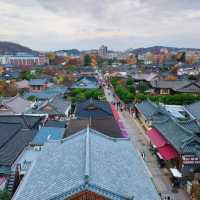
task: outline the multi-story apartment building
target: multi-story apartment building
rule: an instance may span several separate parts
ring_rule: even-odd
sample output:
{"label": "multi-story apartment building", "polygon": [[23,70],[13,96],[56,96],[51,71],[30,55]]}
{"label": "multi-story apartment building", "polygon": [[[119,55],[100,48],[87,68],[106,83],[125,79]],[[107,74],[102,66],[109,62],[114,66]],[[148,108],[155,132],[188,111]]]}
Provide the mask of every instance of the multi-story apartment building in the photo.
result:
{"label": "multi-story apartment building", "polygon": [[100,57],[105,58],[107,57],[108,51],[108,47],[103,45],[99,48],[98,54]]}

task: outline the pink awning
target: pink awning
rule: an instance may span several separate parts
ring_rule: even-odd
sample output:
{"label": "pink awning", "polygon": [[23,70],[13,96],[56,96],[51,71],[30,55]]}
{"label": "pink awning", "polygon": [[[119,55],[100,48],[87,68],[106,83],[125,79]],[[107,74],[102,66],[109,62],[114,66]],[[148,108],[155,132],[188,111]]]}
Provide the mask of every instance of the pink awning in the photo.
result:
{"label": "pink awning", "polygon": [[118,124],[121,130],[124,129],[125,129],[124,125],[122,121],[118,121]]}
{"label": "pink awning", "polygon": [[170,145],[166,145],[157,149],[160,154],[163,158],[165,160],[171,160],[179,157],[179,155],[177,151]]}
{"label": "pink awning", "polygon": [[168,143],[167,140],[155,129],[153,128],[147,132],[147,134],[150,139],[152,144],[154,144],[157,148],[162,147]]}
{"label": "pink awning", "polygon": [[116,107],[112,105],[111,107],[115,120],[119,120],[120,117],[118,111],[114,108]]}
{"label": "pink awning", "polygon": [[121,133],[124,138],[128,138],[128,132],[126,130],[122,130]]}

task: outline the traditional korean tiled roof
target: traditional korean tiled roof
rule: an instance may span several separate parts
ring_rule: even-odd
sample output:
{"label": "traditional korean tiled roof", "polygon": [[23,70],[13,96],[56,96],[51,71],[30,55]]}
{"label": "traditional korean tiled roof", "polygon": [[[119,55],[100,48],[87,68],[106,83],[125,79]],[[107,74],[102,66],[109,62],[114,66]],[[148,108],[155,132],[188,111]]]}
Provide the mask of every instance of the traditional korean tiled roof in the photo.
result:
{"label": "traditional korean tiled roof", "polygon": [[145,81],[149,82],[154,80],[154,79],[158,78],[158,74],[152,73],[148,74],[144,73],[139,73],[134,75],[133,74],[133,79],[140,81],[141,79],[141,81]]}
{"label": "traditional korean tiled roof", "polygon": [[144,100],[146,101],[143,101],[140,103],[135,104],[135,106],[140,113],[147,119],[151,119],[153,115],[157,113],[158,111],[158,105],[149,100]]}
{"label": "traditional korean tiled roof", "polygon": [[47,200],[63,200],[81,192],[87,190],[109,199],[116,200],[141,200],[158,200],[159,198],[153,184],[148,176],[143,163],[140,159],[138,154],[131,143],[128,139],[115,139],[104,135],[91,129],[87,128],[76,134],[63,140],[47,144],[41,152],[37,160],[26,175],[13,198],[13,200],[36,200],[40,199]]}
{"label": "traditional korean tiled roof", "polygon": [[14,123],[21,124],[22,128],[26,129],[35,128],[39,123],[42,119],[42,117],[35,116],[21,115],[4,115],[6,116],[0,115],[0,123]]}
{"label": "traditional korean tiled roof", "polygon": [[184,86],[179,88],[177,87],[176,86],[174,90],[178,92],[187,93],[200,93],[200,83],[194,82],[190,83],[189,83],[185,85]]}
{"label": "traditional korean tiled roof", "polygon": [[183,80],[170,81],[164,80],[155,80],[151,82],[151,86],[154,88],[167,89],[172,89],[173,91],[185,93],[200,93],[200,83],[196,82],[194,82]]}
{"label": "traditional korean tiled roof", "polygon": [[[3,100],[1,103],[3,105],[10,110],[11,113],[16,114],[23,114],[29,107],[30,109],[31,104],[30,102],[26,100],[19,96],[14,96],[16,97],[12,97],[8,99]],[[0,114],[2,113],[3,115],[3,112],[0,112]]]}
{"label": "traditional korean tiled roof", "polygon": [[192,104],[185,106],[186,110],[195,118],[198,120],[200,119],[200,101],[199,101],[197,102],[196,102]]}
{"label": "traditional korean tiled roof", "polygon": [[32,108],[30,109],[25,113],[32,114],[30,113],[37,114],[41,114],[58,115],[65,115],[65,112],[70,108],[71,104],[70,102],[63,98],[63,96],[59,95],[58,95],[48,101],[45,101],[40,104],[41,105],[36,108]]}
{"label": "traditional korean tiled roof", "polygon": [[29,81],[29,85],[34,86],[34,85],[37,86],[43,85],[47,84],[47,79],[33,79]]}
{"label": "traditional korean tiled roof", "polygon": [[42,127],[36,134],[36,135],[31,143],[31,144],[38,145],[45,145],[43,144],[49,140],[49,139],[53,140],[57,140],[62,139],[65,131],[65,128],[49,127]]}
{"label": "traditional korean tiled roof", "polygon": [[27,98],[31,96],[33,96],[40,100],[48,100],[53,98],[58,94],[56,93],[48,93],[44,91],[40,91],[42,92],[29,92],[24,94],[24,97]]}
{"label": "traditional korean tiled roof", "polygon": [[200,126],[195,119],[191,119],[193,120],[180,120],[178,123],[182,126],[189,130],[191,130],[193,133],[200,134]]}
{"label": "traditional korean tiled roof", "polygon": [[162,136],[164,136],[171,145],[181,154],[187,153],[196,154],[199,158],[200,154],[200,140],[198,136],[199,131],[197,130],[199,126],[192,121],[185,122],[181,122],[171,117],[168,117],[168,119],[164,121],[161,121],[153,122],[153,127],[160,132]]}
{"label": "traditional korean tiled roof", "polygon": [[19,89],[28,89],[29,87],[29,82],[26,80],[23,80],[16,82],[16,87]]}
{"label": "traditional korean tiled roof", "polygon": [[54,98],[58,95],[63,95],[69,91],[67,87],[51,87],[53,88],[49,88],[42,91],[34,92],[28,92],[24,94],[24,97],[27,98],[31,96],[35,96],[36,97],[40,100],[50,100]]}
{"label": "traditional korean tiled roof", "polygon": [[98,131],[108,136],[116,138],[122,138],[121,130],[120,129],[114,117],[105,117],[107,118],[102,118],[98,119],[94,118],[77,119],[73,119],[69,120],[67,128],[65,133],[65,137],[67,137],[76,133],[88,126],[93,129]]}
{"label": "traditional korean tiled roof", "polygon": [[77,104],[75,111],[75,116],[78,118],[104,118],[113,116],[113,114],[110,105],[107,101],[103,101],[97,100],[91,98],[85,101],[83,101]]}
{"label": "traditional korean tiled roof", "polygon": [[99,85],[97,79],[94,77],[81,77],[81,78],[77,80],[74,84],[73,83],[71,87],[72,89],[75,88],[79,88],[88,89],[92,89],[99,88]]}
{"label": "traditional korean tiled roof", "polygon": [[[11,167],[11,166],[18,157],[20,154],[24,149],[30,142],[34,138],[36,131],[37,130],[23,130],[23,129],[19,131],[12,137],[3,145],[0,148],[0,166],[7,166]],[[2,133],[0,134],[6,134],[4,133],[6,132]]]}
{"label": "traditional korean tiled roof", "polygon": [[33,139],[37,131],[38,125],[42,118],[38,117],[22,116],[15,115],[17,116],[0,116],[0,169],[1,171],[3,165],[3,167],[7,166],[8,170],[24,149]]}
{"label": "traditional korean tiled roof", "polygon": [[189,84],[190,83],[192,82],[188,81],[177,81],[179,80],[175,81],[161,80],[155,80],[151,82],[151,86],[154,88],[161,88],[161,89],[163,88],[176,90],[176,89],[184,87],[184,86]]}

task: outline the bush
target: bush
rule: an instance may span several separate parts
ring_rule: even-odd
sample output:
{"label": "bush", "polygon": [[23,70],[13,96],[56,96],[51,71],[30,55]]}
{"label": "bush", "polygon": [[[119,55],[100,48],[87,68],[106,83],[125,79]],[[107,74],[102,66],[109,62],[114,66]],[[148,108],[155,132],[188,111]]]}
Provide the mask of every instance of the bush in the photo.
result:
{"label": "bush", "polygon": [[139,82],[136,88],[140,93],[144,93],[146,91],[150,88],[148,83],[142,81],[140,82]]}
{"label": "bush", "polygon": [[10,200],[11,199],[10,196],[9,192],[6,190],[1,191],[0,189],[0,200]]}
{"label": "bush", "polygon": [[184,105],[193,103],[200,100],[200,95],[196,96],[191,94],[174,94],[176,95],[160,96],[162,95],[156,96],[149,96],[149,99],[156,102],[160,102],[165,104],[178,105]]}
{"label": "bush", "polygon": [[102,89],[73,89],[71,92],[71,99],[73,103],[79,102],[90,98],[98,99],[101,98],[101,99],[104,98],[105,98],[105,97],[104,93]]}
{"label": "bush", "polygon": [[120,99],[126,103],[130,102],[134,100],[134,96],[131,92],[130,93],[128,89],[122,86],[117,86],[115,90],[117,95],[118,95]]}
{"label": "bush", "polygon": [[34,102],[37,98],[38,97],[32,95],[28,97],[27,100],[29,101],[33,101]]}
{"label": "bush", "polygon": [[129,78],[126,82],[127,85],[130,86],[128,85],[133,85],[134,83],[133,79],[131,78]]}

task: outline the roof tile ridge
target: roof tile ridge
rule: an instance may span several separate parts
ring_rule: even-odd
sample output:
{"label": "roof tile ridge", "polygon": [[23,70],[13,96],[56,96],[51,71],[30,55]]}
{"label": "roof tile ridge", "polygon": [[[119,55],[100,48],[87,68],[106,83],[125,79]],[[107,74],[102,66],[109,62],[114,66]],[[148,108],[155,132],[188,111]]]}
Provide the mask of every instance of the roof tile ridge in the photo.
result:
{"label": "roof tile ridge", "polygon": [[90,129],[88,125],[86,132],[85,143],[85,165],[84,178],[85,184],[89,184],[90,172]]}
{"label": "roof tile ridge", "polygon": [[166,119],[158,121],[153,120],[153,124],[159,124],[164,123],[168,121],[169,121],[170,117],[166,115],[168,117]]}
{"label": "roof tile ridge", "polygon": [[172,121],[179,127],[187,133],[189,133],[191,136],[194,135],[194,134],[195,133],[190,130],[184,127],[182,127],[184,126],[180,124],[176,119],[171,117]]}
{"label": "roof tile ridge", "polygon": [[0,149],[1,149],[9,142],[18,134],[22,127],[21,123],[20,125],[19,123],[20,127],[14,132],[14,134],[5,141],[0,147]]}

